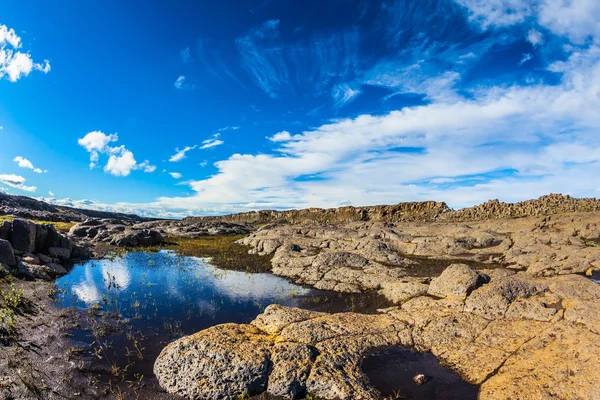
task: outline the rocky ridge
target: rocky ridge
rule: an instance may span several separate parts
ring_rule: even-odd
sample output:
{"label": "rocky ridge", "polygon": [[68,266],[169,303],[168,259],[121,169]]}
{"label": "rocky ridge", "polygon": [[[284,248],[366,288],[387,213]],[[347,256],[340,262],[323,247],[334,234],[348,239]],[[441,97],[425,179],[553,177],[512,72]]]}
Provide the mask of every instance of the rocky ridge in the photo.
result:
{"label": "rocky ridge", "polygon": [[216,221],[253,224],[283,223],[288,224],[318,223],[339,224],[361,221],[366,222],[432,222],[436,221],[461,222],[503,218],[516,218],[532,216],[543,216],[562,213],[600,211],[600,200],[593,198],[573,198],[567,195],[555,194],[549,194],[537,199],[514,203],[506,203],[494,200],[473,207],[456,210],[452,210],[443,202],[428,201],[424,202],[407,202],[394,205],[387,205],[360,207],[351,206],[327,209],[315,208],[282,211],[270,210],[255,211],[221,216],[187,217],[183,221],[210,222]]}
{"label": "rocky ridge", "polygon": [[142,222],[150,219],[137,216],[138,215],[75,208],[71,207],[53,205],[45,202],[24,196],[15,196],[4,193],[0,193],[0,215],[9,215],[22,218],[44,221],[63,222],[84,221],[89,218],[107,218],[118,219],[124,221],[131,221]]}

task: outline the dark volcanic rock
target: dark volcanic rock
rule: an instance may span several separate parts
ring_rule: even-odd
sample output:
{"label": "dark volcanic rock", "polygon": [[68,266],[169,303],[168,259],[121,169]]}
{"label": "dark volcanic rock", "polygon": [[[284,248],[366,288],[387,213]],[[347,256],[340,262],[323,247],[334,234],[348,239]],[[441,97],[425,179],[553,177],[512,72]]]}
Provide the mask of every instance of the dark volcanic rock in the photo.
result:
{"label": "dark volcanic rock", "polygon": [[33,223],[25,220],[17,219],[12,222],[12,244],[15,249],[27,252],[35,252],[36,236],[36,225]]}
{"label": "dark volcanic rock", "polygon": [[6,240],[0,239],[0,264],[4,264],[10,266],[16,266],[16,260],[11,243]]}
{"label": "dark volcanic rock", "polygon": [[72,227],[68,235],[81,241],[100,243],[99,242],[109,243],[121,247],[135,247],[140,246],[145,247],[160,244],[163,240],[163,236],[158,230],[146,228],[142,226],[132,225],[125,222],[111,219],[107,220],[89,219]]}
{"label": "dark volcanic rock", "polygon": [[0,239],[2,239],[10,241],[11,239],[12,222],[8,221],[3,221],[0,225]]}
{"label": "dark volcanic rock", "polygon": [[35,243],[35,247],[37,252],[42,252],[48,249],[47,243],[48,235],[48,226],[46,225],[37,225],[36,232]]}

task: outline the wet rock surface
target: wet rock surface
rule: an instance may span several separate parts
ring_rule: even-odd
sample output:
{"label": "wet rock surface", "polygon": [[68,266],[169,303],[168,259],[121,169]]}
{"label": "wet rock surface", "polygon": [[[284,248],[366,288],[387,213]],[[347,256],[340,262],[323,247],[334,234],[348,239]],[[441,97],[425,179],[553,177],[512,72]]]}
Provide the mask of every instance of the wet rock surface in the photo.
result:
{"label": "wet rock surface", "polygon": [[[156,363],[155,372],[163,389],[190,398],[211,398],[216,384],[225,389],[221,393],[222,398],[233,398],[244,393],[252,395],[267,392],[290,398],[301,398],[307,394],[326,399],[370,399],[381,397],[361,368],[365,356],[377,349],[414,348],[422,352],[429,352],[468,382],[481,387],[480,399],[532,398],[597,399],[597,383],[600,378],[600,337],[597,332],[597,305],[600,301],[600,286],[585,277],[574,275],[550,277],[537,277],[523,271],[514,275],[492,279],[465,296],[461,293],[443,298],[419,296],[374,315],[350,313],[329,314],[271,305],[249,325],[228,325],[213,327],[175,342],[164,349]],[[213,377],[222,376],[223,360],[235,360],[235,378],[228,373],[219,384]],[[523,312],[507,312],[517,304]],[[256,352],[261,353],[247,362],[245,357]],[[270,363],[272,368],[261,367]]]}

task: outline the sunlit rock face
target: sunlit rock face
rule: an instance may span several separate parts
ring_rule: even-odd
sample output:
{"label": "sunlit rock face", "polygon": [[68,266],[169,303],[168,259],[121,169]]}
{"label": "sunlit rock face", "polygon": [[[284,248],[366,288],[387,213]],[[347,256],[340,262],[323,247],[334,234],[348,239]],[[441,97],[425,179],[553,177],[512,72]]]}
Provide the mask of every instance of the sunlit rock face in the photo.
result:
{"label": "sunlit rock face", "polygon": [[[371,399],[380,396],[361,370],[361,359],[371,350],[384,347],[412,347],[424,352],[432,352],[442,363],[458,373],[467,381],[481,386],[479,399],[529,398],[542,399],[558,394],[558,398],[597,399],[597,383],[600,378],[600,336],[597,304],[600,304],[600,285],[582,276],[536,277],[526,272],[514,274],[489,276],[469,293],[448,291],[443,297],[419,296],[374,315],[350,313],[330,314],[271,305],[249,325],[228,324],[207,329],[169,344],[157,359],[154,370],[161,386],[169,392],[193,399],[218,397],[232,400],[241,393],[254,394],[266,392],[287,398],[301,398],[307,393],[324,399]],[[464,284],[466,271],[457,275],[455,266],[451,266],[446,277],[452,287]],[[564,358],[570,358],[569,368],[573,373],[565,374]],[[225,365],[231,366],[225,373]]]}

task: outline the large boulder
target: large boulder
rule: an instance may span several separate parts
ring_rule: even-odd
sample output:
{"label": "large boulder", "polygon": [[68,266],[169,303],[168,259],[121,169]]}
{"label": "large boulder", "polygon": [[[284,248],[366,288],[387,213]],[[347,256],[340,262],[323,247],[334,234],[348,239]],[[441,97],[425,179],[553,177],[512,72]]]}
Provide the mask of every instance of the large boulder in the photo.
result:
{"label": "large boulder", "polygon": [[52,279],[49,273],[50,269],[45,266],[41,265],[30,264],[26,262],[18,262],[17,268],[19,273],[28,277],[32,279],[36,279],[48,281]]}
{"label": "large boulder", "polygon": [[10,221],[3,221],[0,225],[0,239],[2,239],[10,241],[11,239],[12,222]]}
{"label": "large boulder", "polygon": [[428,289],[428,294],[438,297],[449,297],[466,298],[472,291],[488,281],[488,277],[476,271],[465,264],[452,264],[444,270],[440,276],[432,280]]}
{"label": "large boulder", "polygon": [[35,247],[37,252],[43,252],[47,249],[48,227],[47,225],[37,225],[36,228],[35,243]]}
{"label": "large boulder", "polygon": [[11,243],[6,240],[0,239],[0,263],[10,266],[16,266],[16,260],[13,249]]}
{"label": "large boulder", "polygon": [[36,225],[30,221],[19,219],[15,219],[12,224],[12,242],[13,248],[21,251],[28,252],[34,252],[36,247]]}
{"label": "large boulder", "polygon": [[47,227],[47,233],[46,246],[47,248],[56,247],[60,247],[60,239],[61,235],[57,232],[56,228],[52,225],[51,225]]}
{"label": "large boulder", "polygon": [[172,343],[161,352],[154,365],[154,372],[160,384],[167,392],[191,399],[235,399],[250,395],[259,394],[266,390],[270,365],[269,358],[272,345],[270,337],[251,325],[224,324],[183,338]]}
{"label": "large boulder", "polygon": [[71,251],[67,248],[59,247],[53,247],[49,249],[49,255],[53,257],[58,259],[62,261],[66,261],[70,259],[71,255]]}

